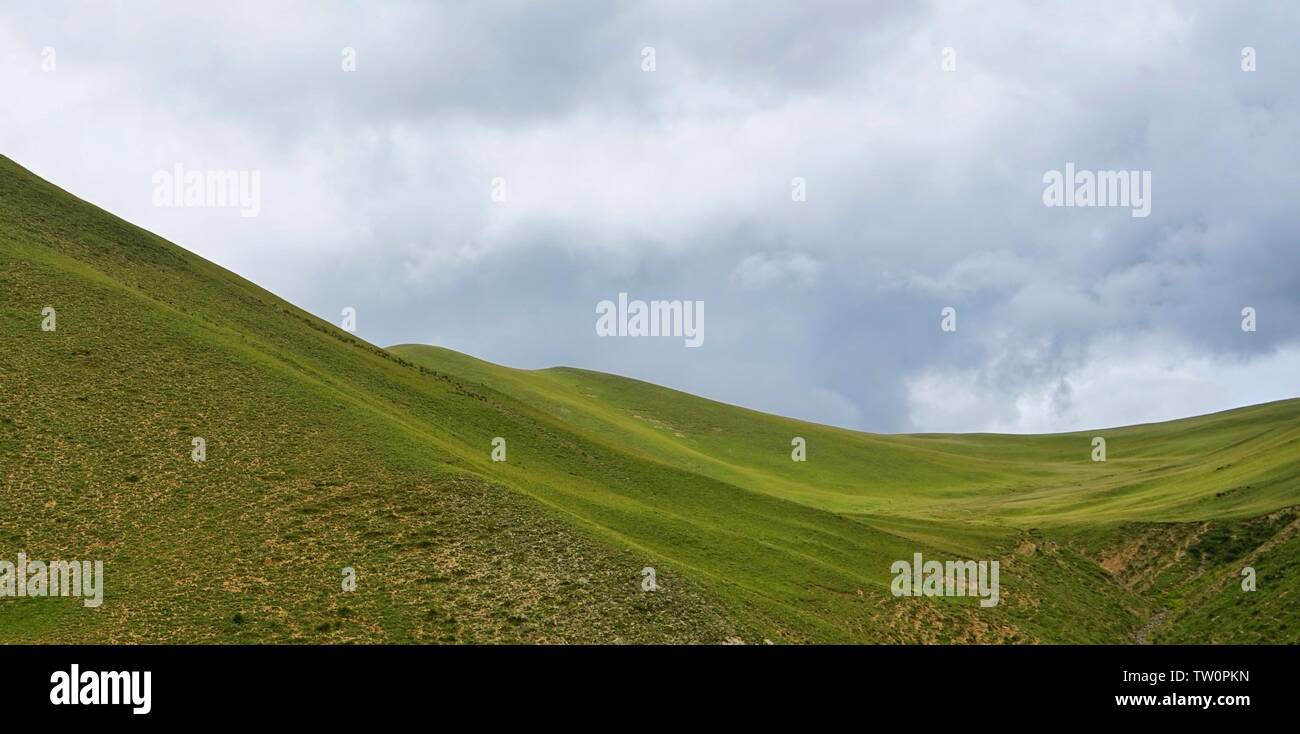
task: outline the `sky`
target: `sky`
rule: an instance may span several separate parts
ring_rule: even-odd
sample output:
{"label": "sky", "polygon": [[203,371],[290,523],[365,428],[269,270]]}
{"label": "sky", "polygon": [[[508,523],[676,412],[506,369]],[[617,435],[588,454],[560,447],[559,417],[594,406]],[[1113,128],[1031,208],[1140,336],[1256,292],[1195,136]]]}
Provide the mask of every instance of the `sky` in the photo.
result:
{"label": "sky", "polygon": [[[868,431],[1054,432],[1158,421],[1300,395],[1300,3],[1288,2],[643,2],[402,2],[0,3],[0,152],[62,188],[210,259],[335,324],[353,307],[357,335],[375,344],[430,343],[517,368],[571,366],[622,374],[763,411]],[[597,303],[628,298],[704,302],[705,341],[692,349],[679,338],[598,336]],[[255,172],[260,183],[256,217],[233,207],[158,206],[156,175],[182,170]],[[1147,217],[1130,206],[1047,206],[1047,174],[1067,167],[1085,171],[1132,171],[1150,175]],[[1243,329],[1243,308],[1254,309],[1254,331]]]}

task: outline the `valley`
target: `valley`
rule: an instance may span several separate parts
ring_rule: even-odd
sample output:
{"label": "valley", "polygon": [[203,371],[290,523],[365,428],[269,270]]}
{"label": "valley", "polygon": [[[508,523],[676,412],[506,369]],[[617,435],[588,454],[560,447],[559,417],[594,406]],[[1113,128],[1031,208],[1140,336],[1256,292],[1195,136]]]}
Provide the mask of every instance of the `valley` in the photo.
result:
{"label": "valley", "polygon": [[[519,371],[430,345],[372,345],[170,242],[97,209],[0,157],[0,506],[0,557],[75,558],[104,561],[103,604],[92,609],[66,598],[0,599],[0,641],[251,643],[987,643],[1300,642],[1300,399],[1168,422],[1055,435],[867,434],[763,414],[619,376],[569,368]],[[894,596],[892,566],[918,556],[928,559],[997,562],[997,603],[981,606],[981,596]],[[1091,460],[1096,436],[1106,438],[1106,462]],[[805,439],[807,461],[792,461],[793,438]],[[56,329],[41,329],[46,306],[58,312]],[[341,570],[354,569],[354,590],[340,589]],[[204,461],[192,460],[196,436],[204,439]],[[1255,590],[1242,587],[1249,566]]]}

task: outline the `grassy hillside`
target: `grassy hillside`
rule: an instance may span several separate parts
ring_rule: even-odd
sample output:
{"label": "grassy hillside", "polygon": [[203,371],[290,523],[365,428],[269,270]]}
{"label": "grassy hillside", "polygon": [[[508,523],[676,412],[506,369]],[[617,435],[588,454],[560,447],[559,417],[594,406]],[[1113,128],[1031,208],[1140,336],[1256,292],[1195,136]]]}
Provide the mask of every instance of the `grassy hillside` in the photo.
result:
{"label": "grassy hillside", "polygon": [[[878,436],[814,425],[717,403],[639,381],[570,368],[531,371],[508,369],[436,347],[400,344],[389,351],[415,363],[493,387],[531,405],[541,405],[560,422],[609,445],[760,494],[774,495],[850,519],[927,549],[967,558],[1002,557],[1005,584],[1015,592],[1022,583],[1031,590],[1026,610],[1011,611],[1008,623],[1033,640],[1074,641],[1152,639],[1174,641],[1291,641],[1300,639],[1295,623],[1300,581],[1300,553],[1291,508],[1300,503],[1300,401],[1290,400],[1166,423],[1045,436],[965,435]],[[1132,562],[1160,567],[1164,583],[1154,587],[1131,584]],[[799,464],[790,460],[790,441],[795,435],[807,440],[808,460]],[[1240,572],[1250,564],[1260,580],[1254,593],[1242,592]],[[1091,461],[1092,437],[1107,439],[1107,462]],[[1008,576],[1007,563],[1029,565]],[[876,573],[875,582],[887,583],[888,574]],[[1214,538],[1235,538],[1214,547]]]}
{"label": "grassy hillside", "polygon": [[[430,346],[373,347],[188,252],[70,196],[0,157],[0,503],[0,557],[104,559],[108,577],[103,607],[86,610],[74,599],[0,599],[0,641],[393,642],[551,641],[702,642],[1121,642],[1139,640],[1295,641],[1300,549],[1292,506],[1300,505],[1300,401],[1288,401],[1169,423],[1050,436],[939,435],[879,436],[825,427],[744,410],[630,379],[573,369],[517,371]],[[918,552],[932,559],[1000,559],[1001,604],[983,609],[971,598],[894,598],[889,564]],[[1235,576],[1246,563],[1258,569],[1259,591],[1241,592]],[[1092,436],[1107,438],[1108,462],[1090,461]],[[656,568],[660,590],[641,591],[642,567]],[[193,436],[207,439],[207,461],[189,459]],[[357,569],[357,590],[341,592],[341,568]],[[41,309],[57,309],[57,331],[41,331]],[[807,440],[807,462],[789,458],[794,436]],[[490,458],[495,436],[507,439],[507,461]]]}
{"label": "grassy hillside", "polygon": [[[72,598],[0,599],[0,641],[305,641],[719,641],[738,632],[724,609],[669,566],[659,567],[662,593],[641,593],[639,570],[653,561],[643,553],[602,542],[567,518],[475,472],[488,456],[468,441],[458,414],[497,410],[469,385],[430,377],[202,259],[78,200],[0,158],[0,507],[0,557],[104,559],[107,579],[103,606],[89,610]],[[193,436],[207,439],[207,462],[190,460]],[[41,309],[56,308],[57,331],[41,331]],[[342,593],[342,568],[356,569],[357,589]]]}
{"label": "grassy hillside", "polygon": [[[1300,401],[1291,400],[1162,424],[1042,436],[972,435],[880,436],[836,429],[755,412],[692,396],[636,380],[570,368],[526,371],[504,368],[434,346],[400,345],[388,350],[416,363],[486,384],[534,405],[543,405],[576,429],[617,438],[627,450],[738,485],[837,512],[862,515],[895,514],[941,518],[980,516],[1020,525],[1133,520],[1179,520],[1253,516],[1295,503],[1300,496]],[[790,461],[790,442],[797,435],[807,439],[810,459],[801,465]],[[1096,435],[1107,439],[1108,462],[1091,461],[1091,440]]]}

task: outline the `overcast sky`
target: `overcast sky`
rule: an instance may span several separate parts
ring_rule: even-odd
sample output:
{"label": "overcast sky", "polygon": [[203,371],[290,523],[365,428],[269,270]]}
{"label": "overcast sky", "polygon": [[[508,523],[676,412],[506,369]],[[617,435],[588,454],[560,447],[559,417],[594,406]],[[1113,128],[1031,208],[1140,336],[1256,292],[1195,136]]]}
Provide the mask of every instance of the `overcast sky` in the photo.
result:
{"label": "overcast sky", "polygon": [[[67,190],[208,258],[336,324],[345,305],[357,308],[357,335],[377,344],[428,342],[515,367],[574,366],[623,374],[766,411],[871,431],[1058,431],[1160,420],[1300,395],[1300,3],[1144,2],[640,2],[626,3],[215,3],[5,3],[0,11],[0,152]],[[705,301],[705,344],[687,349],[681,339],[596,337],[596,304],[621,292],[636,298]],[[1124,207],[1045,207],[1044,175],[1069,163],[1080,169],[1151,171],[1151,216],[1135,217]],[[179,164],[190,170],[257,170],[261,179],[260,213],[246,218],[235,208],[155,207],[153,175]],[[940,311],[956,308],[957,331],[942,332]],[[1241,311],[1256,308],[1257,331],[1243,331]],[[806,201],[791,200],[794,178],[806,180]],[[1243,71],[1243,47],[1254,48],[1255,71]],[[505,180],[505,202],[491,199],[496,178]],[[344,70],[344,48],[355,49],[355,71]]]}

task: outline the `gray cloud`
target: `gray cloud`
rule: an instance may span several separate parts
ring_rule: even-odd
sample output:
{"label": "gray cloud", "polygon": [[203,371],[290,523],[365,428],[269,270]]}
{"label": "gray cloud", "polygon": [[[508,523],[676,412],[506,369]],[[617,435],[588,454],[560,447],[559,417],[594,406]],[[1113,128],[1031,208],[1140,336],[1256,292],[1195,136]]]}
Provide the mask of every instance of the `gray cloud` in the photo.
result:
{"label": "gray cloud", "polygon": [[[569,365],[611,371],[774,412],[872,430],[1059,430],[1167,418],[1300,394],[1300,215],[1294,196],[1300,141],[1294,4],[1142,3],[995,5],[972,3],[735,3],[589,4],[223,4],[220,12],[166,4],[44,5],[0,12],[0,84],[22,103],[0,118],[3,152],[67,189],[236,271],[335,322],[343,305],[358,308],[360,335],[381,345],[425,340],[519,367]],[[262,214],[250,220],[232,211],[152,208],[149,175],[179,162],[193,168],[256,168],[264,175]],[[706,301],[706,346],[687,350],[676,340],[597,338],[593,305],[622,291],[641,297]],[[1070,161],[1080,168],[1152,171],[1152,216],[1135,219],[1124,209],[1044,208],[1042,175]],[[1239,310],[1249,304],[1259,312],[1259,331],[1241,332]],[[958,309],[958,332],[939,331],[940,308]],[[40,72],[40,49],[58,50],[58,72]],[[1257,49],[1258,71],[1240,71],[1241,47]],[[342,47],[357,49],[357,72],[340,71]],[[807,202],[790,201],[793,177],[807,179]],[[656,72],[640,71],[645,45],[656,48]],[[940,69],[942,48],[956,49],[956,71]],[[488,197],[496,177],[506,180],[506,202]]]}

